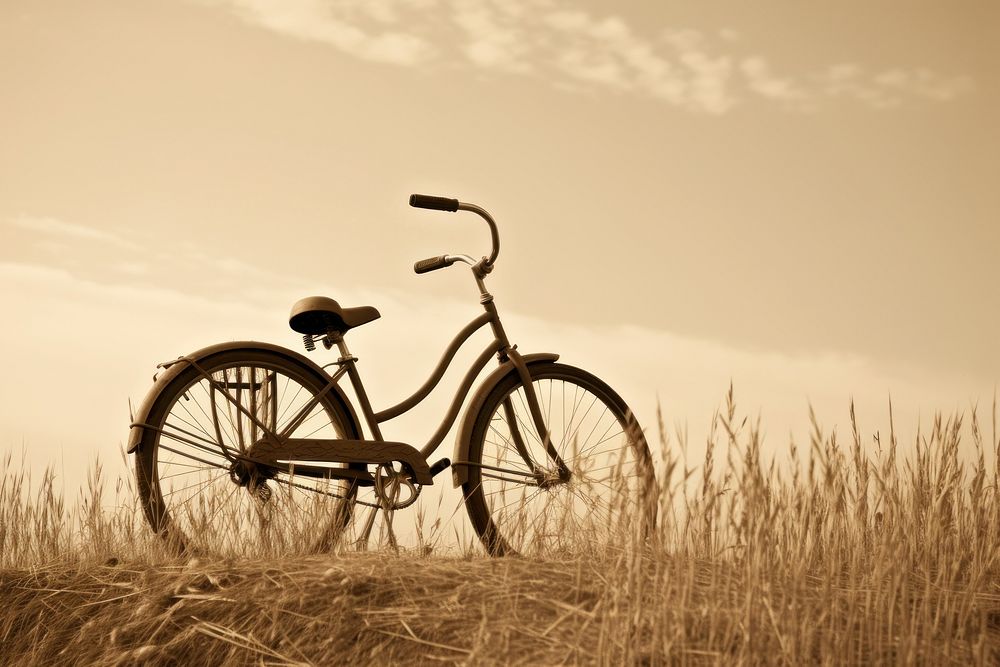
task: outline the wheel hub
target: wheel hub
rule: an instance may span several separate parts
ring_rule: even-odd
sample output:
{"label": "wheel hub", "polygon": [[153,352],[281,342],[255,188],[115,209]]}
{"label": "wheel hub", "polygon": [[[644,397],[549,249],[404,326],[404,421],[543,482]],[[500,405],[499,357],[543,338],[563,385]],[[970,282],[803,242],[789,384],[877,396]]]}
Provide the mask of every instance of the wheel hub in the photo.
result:
{"label": "wheel hub", "polygon": [[572,476],[571,472],[566,467],[561,467],[557,469],[542,469],[537,471],[538,486],[543,489],[547,489],[564,484],[568,484]]}
{"label": "wheel hub", "polygon": [[249,492],[265,503],[271,499],[272,492],[266,481],[273,477],[273,471],[263,468],[254,462],[244,459],[236,459],[230,466],[229,473],[231,481],[238,486],[247,488]]}

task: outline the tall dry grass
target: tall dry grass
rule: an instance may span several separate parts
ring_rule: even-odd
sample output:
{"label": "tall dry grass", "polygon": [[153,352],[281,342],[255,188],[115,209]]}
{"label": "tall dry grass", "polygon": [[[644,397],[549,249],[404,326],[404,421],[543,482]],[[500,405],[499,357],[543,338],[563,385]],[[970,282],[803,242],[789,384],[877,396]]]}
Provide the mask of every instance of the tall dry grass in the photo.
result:
{"label": "tall dry grass", "polygon": [[558,552],[515,559],[488,559],[461,535],[449,551],[447,535],[465,516],[431,523],[418,514],[416,548],[360,554],[348,549],[318,557],[291,553],[180,561],[165,551],[146,528],[128,480],[108,492],[97,464],[88,490],[67,504],[49,474],[31,486],[20,464],[7,455],[0,485],[0,634],[8,661],[34,663],[137,664],[144,661],[249,664],[316,664],[424,662],[566,664],[996,664],[1000,659],[1000,501],[1000,445],[995,404],[988,434],[976,409],[964,416],[938,417],[911,442],[898,443],[895,431],[864,437],[852,412],[847,439],[814,426],[808,448],[790,444],[784,463],[764,459],[760,425],[739,416],[730,390],[699,465],[683,460],[684,442],[671,443],[660,424],[656,526],[649,533],[624,525],[614,545],[597,550],[583,538]]}

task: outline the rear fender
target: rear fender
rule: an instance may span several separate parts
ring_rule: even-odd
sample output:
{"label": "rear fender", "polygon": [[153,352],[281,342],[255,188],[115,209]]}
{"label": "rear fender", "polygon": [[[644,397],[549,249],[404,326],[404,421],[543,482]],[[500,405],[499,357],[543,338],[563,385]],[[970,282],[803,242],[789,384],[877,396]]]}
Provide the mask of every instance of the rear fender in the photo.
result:
{"label": "rear fender", "polygon": [[[321,376],[330,377],[327,373],[313,361],[302,355],[286,348],[266,343],[251,341],[234,341],[209,346],[161,365],[166,367],[164,372],[160,373],[154,384],[147,393],[141,405],[132,417],[127,449],[127,453],[134,453],[141,442],[145,429],[143,424],[147,424],[153,406],[162,391],[182,372],[189,366],[191,361],[200,364],[204,360],[214,355],[236,349],[246,349],[271,352],[290,360],[304,365]],[[360,424],[353,406],[338,383],[332,389],[346,409],[353,422],[356,434],[360,436]]]}
{"label": "rear fender", "polygon": [[[468,468],[460,462],[467,461],[472,433],[476,417],[482,408],[488,395],[507,375],[512,374],[517,375],[517,370],[512,361],[509,360],[503,363],[490,374],[477,389],[466,409],[457,435],[452,466],[453,485],[457,487],[466,482],[468,478]],[[530,374],[531,365],[546,362],[553,362],[559,359],[559,355],[554,353],[535,353],[522,355],[523,359],[528,368]]]}

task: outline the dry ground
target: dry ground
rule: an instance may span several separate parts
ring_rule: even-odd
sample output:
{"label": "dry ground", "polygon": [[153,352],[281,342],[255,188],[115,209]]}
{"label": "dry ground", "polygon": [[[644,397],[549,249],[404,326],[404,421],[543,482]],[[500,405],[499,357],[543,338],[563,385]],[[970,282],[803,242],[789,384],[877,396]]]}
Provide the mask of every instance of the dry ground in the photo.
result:
{"label": "dry ground", "polygon": [[995,664],[1000,658],[1000,597],[945,590],[917,580],[902,582],[895,600],[880,600],[892,584],[862,589],[809,577],[796,581],[745,581],[745,570],[682,559],[605,562],[399,556],[384,554],[353,554],[274,561],[202,562],[141,567],[126,564],[45,567],[0,572],[0,629],[4,664],[426,664],[432,662],[475,664],[763,664],[850,663]]}

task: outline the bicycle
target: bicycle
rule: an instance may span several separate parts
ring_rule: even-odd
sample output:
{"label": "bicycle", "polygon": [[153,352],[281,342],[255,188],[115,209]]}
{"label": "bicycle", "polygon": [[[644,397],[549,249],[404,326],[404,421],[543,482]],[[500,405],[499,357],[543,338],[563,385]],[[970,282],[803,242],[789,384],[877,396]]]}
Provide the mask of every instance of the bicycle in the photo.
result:
{"label": "bicycle", "polygon": [[[367,544],[378,511],[385,511],[391,529],[392,512],[410,506],[441,471],[451,468],[454,486],[461,486],[469,518],[486,551],[496,556],[552,547],[580,534],[600,540],[612,539],[617,526],[638,520],[648,525],[656,519],[653,504],[646,501],[656,480],[644,434],[622,398],[603,381],[582,369],[559,363],[557,353],[522,354],[509,341],[485,281],[500,254],[497,223],[484,208],[446,197],[411,195],[410,206],[447,212],[466,211],[479,215],[490,227],[492,252],[478,260],[463,254],[445,254],[414,263],[418,275],[462,263],[470,265],[484,311],[454,337],[429,377],[410,397],[375,412],[343,335],[380,317],[374,306],[342,307],[330,297],[308,297],[293,304],[289,326],[302,335],[306,351],[337,346],[340,358],[323,368],[297,352],[264,342],[219,343],[159,365],[154,384],[132,420],[127,451],[135,456],[135,471],[144,514],[152,529],[180,552],[236,548],[262,550],[291,535],[310,550],[329,550],[343,535],[358,505],[372,508],[358,540]],[[422,448],[383,439],[379,425],[412,409],[431,393],[468,337],[489,324],[494,339],[470,366],[439,426]],[[460,423],[453,458],[429,461],[451,428],[474,383],[494,356],[499,364],[474,391]],[[369,435],[365,438],[357,410],[338,381],[348,376]],[[359,490],[372,491],[372,501],[359,498]]]}

